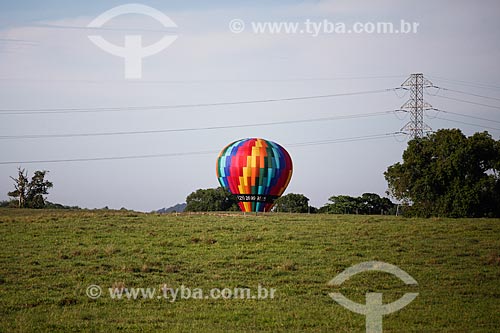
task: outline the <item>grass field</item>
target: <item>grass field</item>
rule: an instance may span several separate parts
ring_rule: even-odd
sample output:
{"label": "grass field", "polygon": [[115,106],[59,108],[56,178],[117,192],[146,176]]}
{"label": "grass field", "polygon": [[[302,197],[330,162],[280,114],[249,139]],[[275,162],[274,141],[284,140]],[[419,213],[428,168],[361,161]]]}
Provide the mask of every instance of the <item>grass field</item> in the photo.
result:
{"label": "grass field", "polygon": [[[384,303],[392,302],[407,292],[418,292],[419,296],[408,306],[383,318],[384,332],[498,332],[500,325],[500,219],[411,219],[378,216],[298,215],[275,214],[262,216],[246,215],[161,215],[106,211],[43,211],[4,209],[0,211],[0,332],[144,331],[273,332],[365,332],[365,317],[348,311],[330,298],[327,293],[338,291],[354,301],[365,304],[365,292],[376,291],[384,293]],[[247,287],[254,292],[259,286],[276,289],[274,299],[178,299],[174,302],[166,299],[112,299],[107,289],[113,287],[159,288],[164,285],[171,288],[185,287],[201,289]],[[388,273],[367,272],[357,275],[339,287],[328,286],[327,282],[351,265],[370,260],[377,260],[393,264],[406,271],[418,281],[418,286],[408,286]],[[87,286],[100,285],[104,293],[97,300],[86,296]]]}

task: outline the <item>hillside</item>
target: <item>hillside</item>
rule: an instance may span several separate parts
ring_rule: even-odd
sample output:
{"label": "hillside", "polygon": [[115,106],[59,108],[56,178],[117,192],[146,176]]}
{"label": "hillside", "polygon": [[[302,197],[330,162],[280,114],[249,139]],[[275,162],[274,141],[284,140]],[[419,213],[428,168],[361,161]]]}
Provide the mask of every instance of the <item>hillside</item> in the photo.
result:
{"label": "hillside", "polygon": [[188,205],[185,203],[181,203],[167,208],[163,208],[156,211],[158,213],[166,213],[179,212],[183,212],[185,208]]}

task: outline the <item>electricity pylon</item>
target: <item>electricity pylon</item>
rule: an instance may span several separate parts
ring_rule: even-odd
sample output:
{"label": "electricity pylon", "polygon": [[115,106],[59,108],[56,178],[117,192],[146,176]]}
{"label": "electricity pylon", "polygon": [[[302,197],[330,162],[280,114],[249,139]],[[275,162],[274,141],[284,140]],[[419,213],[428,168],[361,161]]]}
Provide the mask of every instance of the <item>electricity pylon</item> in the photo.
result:
{"label": "electricity pylon", "polygon": [[403,110],[410,113],[410,120],[400,131],[409,135],[414,139],[423,137],[425,133],[432,130],[424,121],[424,112],[433,108],[430,104],[424,101],[424,89],[428,87],[432,87],[433,85],[430,81],[425,78],[422,73],[411,74],[409,78],[404,81],[401,86],[404,87],[408,87],[410,94],[410,99],[400,107]]}

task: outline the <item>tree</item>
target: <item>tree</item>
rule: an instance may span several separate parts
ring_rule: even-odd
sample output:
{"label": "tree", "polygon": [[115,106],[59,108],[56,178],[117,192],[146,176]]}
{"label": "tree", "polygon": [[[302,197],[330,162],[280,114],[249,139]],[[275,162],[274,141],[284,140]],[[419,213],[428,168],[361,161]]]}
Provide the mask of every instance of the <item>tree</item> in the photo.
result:
{"label": "tree", "polygon": [[18,208],[44,208],[45,204],[45,198],[42,196],[48,194],[48,190],[53,187],[53,183],[45,179],[45,176],[48,171],[36,171],[30,181],[28,181],[27,173],[24,169],[18,168],[18,178],[11,177],[14,181],[15,191],[8,192],[8,196],[18,199]]}
{"label": "tree", "polygon": [[44,195],[48,194],[48,190],[53,187],[53,183],[49,181],[44,179],[46,174],[49,171],[35,171],[35,172],[29,184],[28,183],[27,202],[31,208],[44,208],[45,204],[45,200],[43,196]]}
{"label": "tree", "polygon": [[479,133],[466,137],[459,129],[443,129],[424,138],[411,140],[403,155],[403,162],[390,166],[384,174],[389,186],[388,193],[411,206],[407,211],[412,215],[427,216],[472,217],[493,216],[500,217],[500,141],[495,141],[487,132]]}
{"label": "tree", "polygon": [[392,214],[394,209],[395,204],[391,202],[391,200],[387,198],[381,198],[378,194],[372,193],[363,193],[361,197],[360,196],[358,200],[359,204],[359,210],[360,208],[359,214],[382,214],[386,213]]}
{"label": "tree", "polygon": [[302,194],[290,193],[286,195],[279,198],[275,201],[275,205],[273,209],[275,211],[281,212],[300,213],[309,213],[309,199]]}
{"label": "tree", "polygon": [[214,189],[198,189],[197,191],[193,192],[187,196],[186,201],[187,205],[185,211],[197,212],[208,211],[234,211],[239,210],[236,198],[228,191],[224,187],[219,187]]}
{"label": "tree", "polygon": [[339,214],[354,214],[359,213],[360,207],[360,202],[359,198],[355,198],[347,195],[341,195],[337,196],[333,196],[329,198],[330,203],[325,204],[328,213]]}
{"label": "tree", "polygon": [[26,199],[28,188],[28,183],[27,172],[25,172],[25,169],[18,168],[18,175],[17,179],[13,177],[9,177],[14,181],[15,185],[14,183],[15,190],[7,193],[9,197],[18,198],[18,208],[22,208],[26,207]]}
{"label": "tree", "polygon": [[346,195],[333,196],[329,198],[329,202],[318,211],[322,213],[345,214],[395,214],[395,204],[391,202],[391,200],[387,198],[381,198],[378,194],[372,193],[365,193],[358,197],[353,197]]}

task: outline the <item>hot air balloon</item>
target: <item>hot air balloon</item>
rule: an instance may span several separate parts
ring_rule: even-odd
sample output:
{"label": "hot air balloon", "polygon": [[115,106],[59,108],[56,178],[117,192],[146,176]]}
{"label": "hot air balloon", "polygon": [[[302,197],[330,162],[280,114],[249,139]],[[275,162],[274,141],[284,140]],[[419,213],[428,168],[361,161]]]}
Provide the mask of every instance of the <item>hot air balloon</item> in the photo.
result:
{"label": "hot air balloon", "polygon": [[244,212],[268,212],[273,206],[276,199],[282,195],[290,181],[292,174],[292,161],[290,156],[286,150],[281,146],[274,142],[259,138],[249,138],[236,141],[226,146],[221,152],[218,157],[216,165],[216,172],[219,183],[237,198],[240,209]]}

